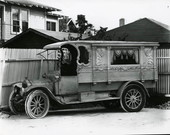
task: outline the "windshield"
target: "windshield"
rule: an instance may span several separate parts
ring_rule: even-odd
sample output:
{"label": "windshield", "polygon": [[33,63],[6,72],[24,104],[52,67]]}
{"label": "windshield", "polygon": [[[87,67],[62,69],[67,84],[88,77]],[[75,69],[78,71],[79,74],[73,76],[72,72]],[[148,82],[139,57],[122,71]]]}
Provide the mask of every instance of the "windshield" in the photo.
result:
{"label": "windshield", "polygon": [[60,66],[60,62],[62,62],[62,64],[68,64],[70,63],[72,58],[71,55],[70,51],[66,48],[61,48],[63,49],[51,50],[46,50],[41,52],[36,55],[39,55],[42,59],[43,57],[43,64],[44,72],[48,72],[59,71]]}
{"label": "windshield", "polygon": [[47,73],[51,73],[55,71],[59,71],[59,63],[61,56],[61,52],[58,48],[58,50],[45,50],[37,54],[43,61],[42,65],[43,67],[43,71],[41,72]]}
{"label": "windshield", "polygon": [[61,51],[59,50],[45,50],[41,52],[36,55],[43,57],[45,59],[55,59],[59,60],[61,57]]}

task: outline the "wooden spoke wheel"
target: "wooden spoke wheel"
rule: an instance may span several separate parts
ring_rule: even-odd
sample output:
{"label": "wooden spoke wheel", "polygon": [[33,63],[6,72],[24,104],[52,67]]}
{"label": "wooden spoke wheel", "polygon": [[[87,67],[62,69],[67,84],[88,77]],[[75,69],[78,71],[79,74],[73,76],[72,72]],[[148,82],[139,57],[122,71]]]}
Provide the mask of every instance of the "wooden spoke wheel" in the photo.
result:
{"label": "wooden spoke wheel", "polygon": [[38,118],[42,118],[45,117],[48,112],[49,108],[49,99],[47,95],[43,92],[40,90],[36,90],[32,92],[27,96],[25,103],[25,109],[26,113],[30,118],[34,119]]}
{"label": "wooden spoke wheel", "polygon": [[146,101],[146,96],[145,92],[142,88],[137,85],[129,85],[123,92],[120,100],[121,106],[123,109],[124,110],[128,112],[137,112],[141,110],[145,105]]}

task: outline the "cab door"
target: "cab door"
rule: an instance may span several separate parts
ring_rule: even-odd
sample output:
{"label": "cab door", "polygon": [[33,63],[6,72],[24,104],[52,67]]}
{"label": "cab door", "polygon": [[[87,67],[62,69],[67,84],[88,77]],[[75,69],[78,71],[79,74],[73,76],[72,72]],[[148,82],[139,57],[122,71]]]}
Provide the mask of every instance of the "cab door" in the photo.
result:
{"label": "cab door", "polygon": [[78,85],[77,76],[61,76],[59,84],[59,93],[62,95],[67,95],[65,96],[69,95],[73,95],[78,93]]}

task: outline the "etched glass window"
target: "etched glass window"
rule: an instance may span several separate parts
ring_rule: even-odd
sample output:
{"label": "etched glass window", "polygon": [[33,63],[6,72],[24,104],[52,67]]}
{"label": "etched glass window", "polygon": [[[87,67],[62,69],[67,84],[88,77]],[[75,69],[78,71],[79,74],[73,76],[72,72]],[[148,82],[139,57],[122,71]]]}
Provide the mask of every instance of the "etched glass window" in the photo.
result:
{"label": "etched glass window", "polygon": [[100,47],[96,49],[96,65],[98,66],[107,65],[107,61],[108,63],[107,58],[107,51],[105,47]]}
{"label": "etched glass window", "polygon": [[63,56],[62,60],[62,64],[70,64],[72,59],[72,56],[70,52],[67,48],[62,48]]}
{"label": "etched glass window", "polygon": [[89,53],[87,49],[83,46],[79,46],[79,48],[78,46],[80,54],[79,59],[79,63],[82,64],[88,64],[89,62]]}
{"label": "etched glass window", "polygon": [[113,49],[112,47],[111,52],[111,65],[116,65],[131,64],[139,64],[139,50],[137,49],[127,49],[117,48]]}

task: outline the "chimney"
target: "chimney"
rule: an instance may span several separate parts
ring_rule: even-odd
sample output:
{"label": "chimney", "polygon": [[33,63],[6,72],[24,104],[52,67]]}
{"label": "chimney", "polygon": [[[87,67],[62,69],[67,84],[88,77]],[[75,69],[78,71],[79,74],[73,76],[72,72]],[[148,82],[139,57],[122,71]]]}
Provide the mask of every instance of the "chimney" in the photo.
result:
{"label": "chimney", "polygon": [[120,27],[125,25],[125,19],[123,18],[122,17],[119,21],[119,25]]}

